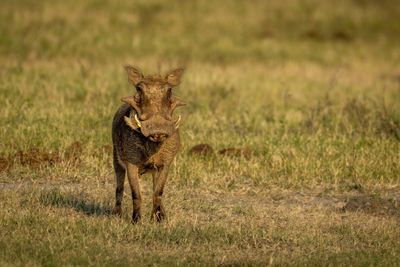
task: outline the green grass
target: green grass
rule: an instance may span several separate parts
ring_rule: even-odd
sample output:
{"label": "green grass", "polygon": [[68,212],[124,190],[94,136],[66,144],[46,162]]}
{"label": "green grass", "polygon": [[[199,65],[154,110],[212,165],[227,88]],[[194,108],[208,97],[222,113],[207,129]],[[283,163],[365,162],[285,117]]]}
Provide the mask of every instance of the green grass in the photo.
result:
{"label": "green grass", "polygon": [[[345,1],[287,0],[274,3],[262,1],[118,1],[3,1],[0,13],[0,265],[314,265],[400,265],[399,205],[400,199],[400,21],[400,7],[396,1]],[[132,208],[128,186],[125,193],[122,220],[110,215],[114,201],[114,176],[110,151],[112,118],[121,103],[120,98],[133,94],[123,68],[125,64],[137,65],[146,73],[166,72],[177,66],[187,67],[182,83],[174,92],[189,103],[176,112],[182,115],[181,133],[183,147],[172,167],[165,193],[165,202],[169,221],[161,224],[150,223],[151,179],[142,177],[145,219],[136,226],[129,223]],[[228,147],[249,148],[254,154],[251,158],[215,155],[199,157],[189,155],[190,147],[200,143],[208,143],[217,151]],[[361,198],[370,199],[357,210],[350,210],[347,205]],[[82,151],[70,149],[74,142],[81,143]]]}

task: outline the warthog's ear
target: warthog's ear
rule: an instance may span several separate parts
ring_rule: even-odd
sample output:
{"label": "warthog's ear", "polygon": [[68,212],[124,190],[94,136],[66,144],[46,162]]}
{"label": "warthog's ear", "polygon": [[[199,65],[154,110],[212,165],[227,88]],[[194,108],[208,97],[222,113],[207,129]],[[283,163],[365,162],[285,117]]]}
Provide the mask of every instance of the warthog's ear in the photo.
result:
{"label": "warthog's ear", "polygon": [[174,95],[171,99],[171,106],[173,111],[176,107],[187,105],[186,104],[186,102],[179,98],[175,96]]}
{"label": "warthog's ear", "polygon": [[143,79],[143,74],[139,71],[141,70],[136,69],[136,68],[129,65],[125,66],[125,68],[127,72],[128,76],[128,80],[132,85],[137,86]]}
{"label": "warthog's ear", "polygon": [[180,84],[180,80],[184,71],[184,69],[183,68],[179,68],[175,70],[166,75],[167,82],[172,86],[176,86]]}

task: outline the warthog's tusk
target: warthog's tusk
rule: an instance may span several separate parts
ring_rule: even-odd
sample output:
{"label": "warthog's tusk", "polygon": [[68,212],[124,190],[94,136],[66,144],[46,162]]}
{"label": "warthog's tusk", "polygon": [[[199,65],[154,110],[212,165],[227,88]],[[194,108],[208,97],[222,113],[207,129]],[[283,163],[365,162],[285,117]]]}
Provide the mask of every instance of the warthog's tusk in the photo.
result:
{"label": "warthog's tusk", "polygon": [[136,113],[134,117],[137,124],[140,129],[141,127],[141,123],[138,118]]}
{"label": "warthog's tusk", "polygon": [[178,129],[180,124],[181,117],[179,114],[177,121],[175,123],[175,129]]}

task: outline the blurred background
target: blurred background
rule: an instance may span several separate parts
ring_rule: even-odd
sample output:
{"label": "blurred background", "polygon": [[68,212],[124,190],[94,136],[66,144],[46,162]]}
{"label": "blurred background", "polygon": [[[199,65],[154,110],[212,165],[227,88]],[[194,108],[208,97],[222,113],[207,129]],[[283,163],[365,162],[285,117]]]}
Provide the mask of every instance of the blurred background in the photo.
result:
{"label": "blurred background", "polygon": [[[93,158],[93,151],[102,151],[111,145],[110,133],[112,117],[121,104],[120,99],[136,92],[128,83],[123,66],[129,64],[137,66],[146,74],[163,73],[180,66],[187,67],[182,83],[174,92],[189,104],[175,113],[183,115],[181,131],[184,144],[182,157],[188,157],[186,152],[195,144],[206,143],[219,150],[229,147],[246,147],[261,157],[255,159],[253,167],[228,160],[220,172],[226,173],[235,166],[239,172],[266,183],[282,180],[294,183],[315,183],[315,176],[323,180],[348,179],[347,169],[341,167],[354,150],[365,145],[368,152],[363,158],[362,171],[369,180],[378,173],[390,181],[396,180],[398,169],[389,168],[394,161],[400,133],[400,6],[398,1],[351,0],[323,1],[314,0],[246,1],[227,0],[211,1],[148,0],[144,1],[113,0],[87,1],[35,1],[25,0],[11,1],[3,0],[0,9],[0,107],[1,137],[0,147],[5,167],[23,162],[15,153],[19,151],[55,151],[62,154],[76,144],[86,160],[85,170],[91,175],[112,180],[111,160],[108,153],[99,153]],[[178,176],[185,181],[190,178],[189,171],[193,166],[183,165]],[[376,165],[373,171],[367,167],[382,161],[381,151],[385,151],[386,165]],[[25,176],[17,167],[13,176],[32,177],[30,169]],[[77,176],[74,170],[67,170],[69,180]],[[58,171],[49,167],[48,172],[66,172],[64,164]],[[335,174],[328,174],[336,167],[343,171]],[[325,152],[331,149],[336,152],[331,155],[335,161]],[[287,177],[289,169],[293,179]]]}
{"label": "blurred background", "polygon": [[355,0],[321,1],[315,0],[247,1],[224,0],[220,1],[181,1],[177,0],[165,1],[128,1],[124,0],[110,1],[32,1],[28,0],[10,1],[4,0],[1,9],[1,25],[0,50],[2,61],[14,60],[22,64],[34,60],[59,60],[64,59],[96,63],[119,62],[150,58],[163,62],[168,61],[185,63],[195,61],[201,61],[220,64],[228,64],[244,60],[262,62],[286,59],[326,60],[328,64],[330,59],[325,50],[341,51],[334,56],[344,60],[350,51],[364,57],[371,53],[375,56],[398,57],[398,54],[383,53],[381,51],[396,47],[399,43],[400,35],[399,2],[391,0]]}

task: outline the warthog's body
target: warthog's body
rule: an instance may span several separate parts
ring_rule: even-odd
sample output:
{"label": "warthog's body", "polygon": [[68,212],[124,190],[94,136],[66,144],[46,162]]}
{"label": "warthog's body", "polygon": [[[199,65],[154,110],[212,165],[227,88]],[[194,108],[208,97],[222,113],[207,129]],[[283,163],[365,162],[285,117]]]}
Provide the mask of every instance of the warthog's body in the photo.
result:
{"label": "warthog's body", "polygon": [[172,86],[178,85],[183,70],[179,69],[170,73],[165,79],[158,76],[143,76],[136,68],[126,67],[130,83],[135,86],[138,91],[135,96],[128,97],[121,99],[126,103],[121,106],[114,117],[112,128],[114,166],[117,181],[115,214],[121,215],[121,205],[124,187],[125,173],[127,174],[132,193],[133,207],[132,221],[136,222],[141,216],[141,195],[138,177],[147,172],[151,172],[153,176],[153,205],[152,218],[159,221],[166,217],[161,199],[171,163],[179,149],[180,145],[179,130],[179,120],[174,120],[172,114],[175,108],[186,103],[172,95],[171,90]]}

